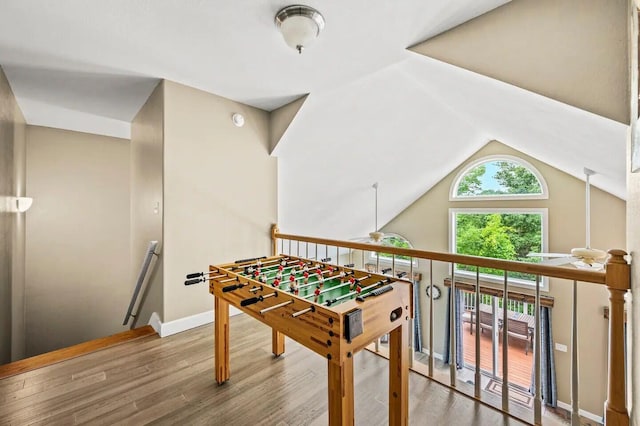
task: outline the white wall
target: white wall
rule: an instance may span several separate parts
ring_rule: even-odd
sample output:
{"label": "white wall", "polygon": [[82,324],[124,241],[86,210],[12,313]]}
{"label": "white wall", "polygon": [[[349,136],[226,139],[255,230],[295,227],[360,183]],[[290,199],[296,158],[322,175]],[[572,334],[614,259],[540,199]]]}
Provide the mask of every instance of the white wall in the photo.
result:
{"label": "white wall", "polygon": [[129,140],[120,139],[41,127],[27,126],[27,184],[34,203],[28,214],[29,225],[26,232],[26,347],[27,357],[122,331],[121,323],[131,294],[130,263]]}
{"label": "white wall", "polygon": [[[277,197],[276,158],[269,157],[269,113],[218,96],[165,80],[164,156],[164,322],[169,321],[211,310],[214,302],[206,284],[184,286],[185,274],[208,269],[208,265],[270,254],[270,225],[276,222]],[[245,117],[245,125],[241,129],[232,125],[231,114],[240,111]]]}
{"label": "white wall", "polygon": [[138,297],[138,301],[133,313],[137,316],[131,323],[135,328],[147,324],[153,312],[157,313],[162,321],[164,315],[163,298],[163,204],[163,183],[164,83],[160,82],[156,87],[133,121],[131,128],[131,251],[132,266],[130,282],[135,284],[150,240],[158,241],[159,245],[156,251],[159,255],[153,262],[146,278],[145,284]]}

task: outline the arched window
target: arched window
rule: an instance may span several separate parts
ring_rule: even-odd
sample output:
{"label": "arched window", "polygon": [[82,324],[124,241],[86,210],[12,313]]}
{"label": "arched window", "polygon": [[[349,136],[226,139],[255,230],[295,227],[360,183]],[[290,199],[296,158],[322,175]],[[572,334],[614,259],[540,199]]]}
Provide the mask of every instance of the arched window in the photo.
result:
{"label": "arched window", "polygon": [[[385,233],[380,245],[384,246],[404,248],[414,248],[409,241],[401,235],[392,233]],[[372,260],[379,256],[379,260],[385,263],[390,263],[392,260],[392,255],[384,253],[371,252],[371,258]],[[409,265],[411,260],[409,256],[395,255],[395,261],[397,265]],[[418,263],[417,259],[413,258],[413,266],[416,267]]]}
{"label": "arched window", "polygon": [[[493,156],[482,158],[468,164],[456,177],[451,187],[450,197],[451,201],[501,200],[501,204],[494,202],[472,208],[450,208],[450,246],[453,253],[528,262],[539,262],[541,258],[529,257],[528,253],[547,251],[547,209],[536,202],[524,208],[521,203],[510,205],[511,200],[536,200],[548,198],[548,191],[546,183],[539,171],[526,161],[512,156]],[[528,286],[536,283],[533,275],[509,272],[509,277],[512,283]],[[500,282],[503,278],[503,271],[488,268],[480,268],[480,276],[486,280]],[[460,276],[475,276],[475,267],[456,265],[455,270]],[[542,288],[546,290],[548,284],[543,279]]]}
{"label": "arched window", "polygon": [[548,199],[548,191],[546,183],[539,171],[529,163],[519,158],[512,156],[503,155],[482,158],[471,163],[458,174],[451,187],[450,200],[457,201],[504,199]]}

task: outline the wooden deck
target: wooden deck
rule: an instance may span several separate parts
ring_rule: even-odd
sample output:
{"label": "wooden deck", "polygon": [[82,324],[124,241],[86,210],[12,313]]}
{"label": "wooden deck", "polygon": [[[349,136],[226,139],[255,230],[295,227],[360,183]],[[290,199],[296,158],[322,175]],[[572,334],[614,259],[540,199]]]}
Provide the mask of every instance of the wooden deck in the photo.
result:
{"label": "wooden deck", "polygon": [[[517,385],[527,390],[530,387],[533,364],[533,354],[530,350],[528,354],[525,354],[526,341],[509,338],[508,349],[508,378],[510,383]],[[486,330],[480,334],[480,368],[488,372],[492,372],[492,349],[491,332]],[[470,323],[463,323],[463,335],[464,359],[466,364],[472,368],[475,368],[475,326],[471,335],[470,330]],[[500,338],[499,344],[498,371],[498,377],[502,378],[502,342]]]}
{"label": "wooden deck", "polygon": [[[246,315],[231,317],[231,380],[220,387],[215,383],[213,368],[213,327],[209,325],[161,339],[156,336],[147,337],[0,380],[0,424],[144,424],[152,422],[156,424],[261,425],[325,425],[327,421],[327,361],[287,338],[285,356],[274,358],[271,354],[271,330]],[[517,425],[522,423],[417,374],[410,373],[410,424],[485,425]],[[387,397],[388,363],[382,358],[363,350],[355,356],[355,402],[356,424],[387,425]]]}

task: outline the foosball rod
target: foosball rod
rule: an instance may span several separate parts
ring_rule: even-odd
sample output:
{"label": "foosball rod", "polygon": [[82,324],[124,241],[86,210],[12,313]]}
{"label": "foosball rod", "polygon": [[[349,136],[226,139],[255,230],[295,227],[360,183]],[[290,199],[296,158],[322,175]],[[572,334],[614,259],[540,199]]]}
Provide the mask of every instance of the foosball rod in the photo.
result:
{"label": "foosball rod", "polygon": [[[266,256],[262,256],[264,257],[254,259],[258,261],[254,263],[248,264],[237,264],[237,266],[231,266],[230,269],[235,270],[239,269],[243,269],[249,267],[262,265],[269,264],[276,262],[280,263],[284,260],[285,261],[291,257],[287,256],[280,258],[273,259],[262,262],[261,259],[266,259]],[[238,263],[238,261],[234,262]]]}
{"label": "foosball rod", "polygon": [[[331,281],[336,279],[340,279],[345,277],[348,275],[342,276],[341,277],[339,273],[338,275],[322,278],[323,280],[323,284]],[[300,285],[298,288],[300,289],[315,285],[316,285],[321,281],[314,281],[316,282],[312,282]],[[303,277],[299,277],[294,280],[295,281],[305,278]]]}
{"label": "foosball rod", "polygon": [[343,283],[339,285],[326,288],[322,290],[317,294],[315,294],[315,292],[310,293],[302,297],[304,300],[313,296],[318,296],[323,294],[329,291],[335,290],[351,284],[352,283],[346,282],[348,283]]}
{"label": "foosball rod", "polygon": [[[294,265],[288,266],[279,265],[275,265],[268,267],[267,267],[260,271],[261,273],[268,272],[272,272],[276,270],[275,267],[278,266],[278,267],[283,266],[283,269],[281,270],[278,269],[278,273],[279,272],[285,273],[285,270],[289,270],[297,267],[299,262],[297,261],[292,261],[290,262],[286,262],[287,265],[292,263],[296,263]],[[313,263],[311,262],[307,262],[303,264],[305,265]],[[249,272],[246,273],[251,273],[255,271],[256,270]]]}
{"label": "foosball rod", "polygon": [[[198,278],[203,277],[206,275],[210,275],[212,274],[219,273],[218,269],[215,271],[190,273],[186,275],[186,279]],[[226,274],[222,274],[215,277],[208,277],[213,279],[222,277],[226,276]]]}
{"label": "foosball rod", "polygon": [[295,312],[291,315],[293,318],[297,318],[297,317],[307,313],[310,312],[315,312],[315,306],[311,305],[311,306],[305,309]]}
{"label": "foosball rod", "polygon": [[250,298],[242,300],[240,303],[241,306],[248,306],[264,300],[271,297],[277,297],[278,293],[277,292],[273,292],[273,293],[268,294]]}
{"label": "foosball rod", "polygon": [[[211,279],[216,279],[224,277],[225,277],[229,276],[225,274],[221,275],[220,275],[213,277],[204,277],[193,279],[188,279],[184,282],[184,285],[191,285],[201,283],[199,282],[204,282]],[[229,280],[225,280],[225,282],[234,280],[237,278],[234,278]],[[189,274],[188,276],[187,274],[187,278],[189,277]],[[195,274],[190,274],[190,275],[194,275]]]}
{"label": "foosball rod", "polygon": [[[329,281],[339,278],[343,278],[349,275],[353,275],[353,272],[347,274],[341,275],[345,271],[342,271],[337,274],[333,276],[325,277],[327,278],[321,277],[323,283],[328,280]],[[292,281],[289,277],[289,283],[295,282],[306,279],[310,278],[314,274],[318,275],[314,272],[313,274],[308,274],[307,278],[304,275],[297,277],[295,277]],[[320,281],[316,281],[311,283],[306,283],[298,287],[303,288],[308,286],[317,284]],[[284,284],[288,280],[282,279],[280,284]],[[275,278],[272,282],[272,285],[275,280]],[[327,272],[326,270],[322,273]]]}
{"label": "foosball rod", "polygon": [[[325,293],[345,286],[348,285],[352,286],[360,284],[360,280],[365,279],[367,279],[371,277],[371,275],[368,275],[368,276],[357,279],[352,283],[353,282],[348,281],[335,286],[328,287],[323,290],[322,289],[318,295],[321,295]],[[308,298],[315,295],[315,293],[311,293],[309,294],[301,297],[307,299]],[[303,286],[300,286],[299,289],[305,287],[311,286],[312,285],[316,283],[311,283]]]}
{"label": "foosball rod", "polygon": [[278,304],[265,308],[259,311],[261,315],[263,315],[267,312],[286,306],[295,302],[292,300],[290,300],[279,304]]}
{"label": "foosball rod", "polygon": [[[382,285],[390,282],[390,279],[385,279],[377,282],[368,286],[359,293],[360,297],[376,289]],[[352,291],[340,297],[325,302],[328,307],[342,300],[352,296],[358,292],[356,291]]]}
{"label": "foosball rod", "polygon": [[[260,270],[255,269],[251,267],[246,267],[244,273],[250,275],[256,274],[254,273],[258,270],[258,274],[263,274],[276,271],[275,267],[279,267],[278,268],[283,265],[273,265],[265,268],[261,268]],[[278,272],[283,272],[290,269],[294,268],[299,265],[297,265],[298,261],[293,261],[289,262],[285,262],[285,264],[289,264],[296,263],[296,265],[289,266],[283,267],[283,269],[282,270],[278,270]],[[307,263],[311,264],[311,262]],[[306,262],[305,265],[307,264]]]}

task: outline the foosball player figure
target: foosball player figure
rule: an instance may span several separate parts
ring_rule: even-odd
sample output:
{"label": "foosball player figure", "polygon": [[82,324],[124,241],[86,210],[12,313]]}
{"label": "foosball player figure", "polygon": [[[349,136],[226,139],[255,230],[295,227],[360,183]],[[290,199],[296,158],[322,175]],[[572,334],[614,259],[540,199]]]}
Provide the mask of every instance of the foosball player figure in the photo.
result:
{"label": "foosball player figure", "polygon": [[305,271],[303,274],[304,279],[303,282],[305,284],[307,284],[309,280],[309,275],[308,271]]}
{"label": "foosball player figure", "polygon": [[259,276],[259,281],[262,283],[266,284],[267,282],[267,278],[266,274],[263,274]]}
{"label": "foosball player figure", "polygon": [[349,289],[351,291],[353,291],[356,284],[356,280],[352,275],[349,279],[349,284],[350,282]]}
{"label": "foosball player figure", "polygon": [[277,278],[276,277],[272,283],[272,286],[275,287],[279,287],[280,283],[280,279]]}
{"label": "foosball player figure", "polygon": [[289,279],[290,283],[289,284],[289,288],[290,292],[296,295],[298,295],[299,291],[295,277],[292,274]]}
{"label": "foosball player figure", "polygon": [[314,292],[314,303],[318,303],[319,298],[321,291],[320,286],[316,286],[316,288]]}

